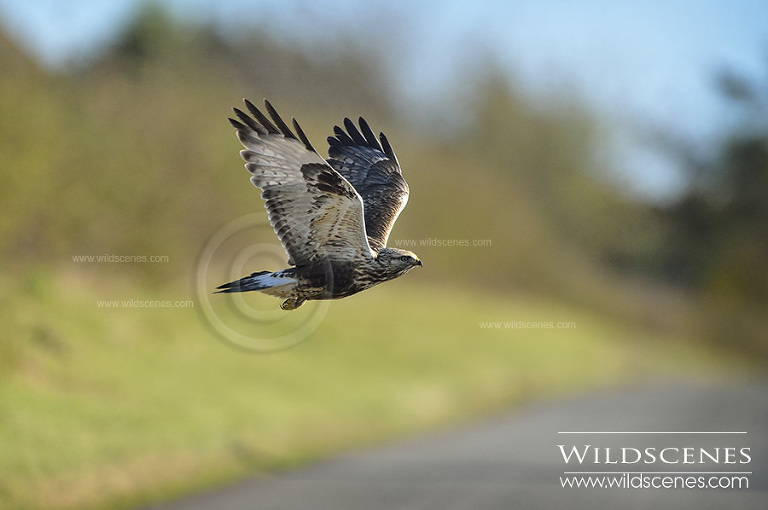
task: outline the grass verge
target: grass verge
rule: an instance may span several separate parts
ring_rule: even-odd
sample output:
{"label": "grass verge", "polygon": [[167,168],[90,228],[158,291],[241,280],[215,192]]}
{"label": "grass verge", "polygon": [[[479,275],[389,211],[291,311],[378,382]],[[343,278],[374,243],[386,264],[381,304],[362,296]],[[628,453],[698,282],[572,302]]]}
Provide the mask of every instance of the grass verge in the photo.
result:
{"label": "grass verge", "polygon": [[[194,308],[98,308],[106,291],[83,280],[49,273],[33,273],[1,283],[0,316],[6,329],[0,355],[0,508],[50,509],[126,507],[167,498],[257,472],[280,469],[341,450],[388,439],[489,413],[525,400],[645,377],[721,370],[722,360],[679,338],[669,338],[608,320],[600,315],[540,299],[467,293],[451,288],[417,287],[397,282],[333,304],[315,334],[291,350],[265,355],[238,350],[213,337]],[[110,297],[139,296],[149,299],[189,299],[182,293],[170,297],[125,284]],[[530,323],[554,323],[554,328],[533,328]]]}

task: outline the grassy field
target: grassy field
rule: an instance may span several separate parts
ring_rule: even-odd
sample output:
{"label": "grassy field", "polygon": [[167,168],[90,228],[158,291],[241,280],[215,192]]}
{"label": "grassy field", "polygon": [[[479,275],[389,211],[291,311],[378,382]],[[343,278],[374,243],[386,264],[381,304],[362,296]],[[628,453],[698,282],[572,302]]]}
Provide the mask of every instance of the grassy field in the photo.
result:
{"label": "grassy field", "polygon": [[[589,312],[530,297],[466,294],[455,288],[420,287],[408,282],[396,282],[331,305],[317,331],[297,347],[268,355],[238,349],[217,338],[203,322],[198,308],[99,308],[97,300],[134,298],[172,300],[191,299],[187,293],[148,292],[127,282],[107,290],[82,278],[35,272],[0,283],[0,315],[5,328],[0,359],[0,508],[75,508],[126,507],[231,480],[247,474],[284,468],[344,449],[369,444],[491,413],[532,399],[641,378],[721,372],[724,362],[679,338],[669,338],[623,325]],[[551,329],[506,327],[512,321],[564,323]]]}

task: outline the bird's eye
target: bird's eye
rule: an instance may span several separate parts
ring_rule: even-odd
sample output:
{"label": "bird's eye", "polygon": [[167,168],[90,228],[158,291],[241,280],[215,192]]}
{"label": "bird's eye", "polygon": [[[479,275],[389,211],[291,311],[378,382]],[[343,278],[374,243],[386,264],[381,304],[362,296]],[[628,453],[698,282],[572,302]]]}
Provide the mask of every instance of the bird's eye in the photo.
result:
{"label": "bird's eye", "polygon": [[400,257],[400,259],[401,261],[406,262],[410,260],[411,258],[411,257],[407,255],[404,255]]}

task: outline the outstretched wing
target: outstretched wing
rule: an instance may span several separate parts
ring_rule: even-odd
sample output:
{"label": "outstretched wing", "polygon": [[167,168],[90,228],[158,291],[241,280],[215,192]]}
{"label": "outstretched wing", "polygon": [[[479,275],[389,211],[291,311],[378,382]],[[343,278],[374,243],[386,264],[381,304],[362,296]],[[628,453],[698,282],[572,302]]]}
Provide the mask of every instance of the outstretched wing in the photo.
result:
{"label": "outstretched wing", "polygon": [[347,118],[343,119],[346,131],[336,125],[334,129],[335,136],[328,137],[329,149],[328,163],[351,183],[361,196],[364,204],[365,225],[369,243],[372,249],[377,251],[385,247],[390,233],[398,216],[407,203],[409,191],[408,186],[402,175],[397,159],[386,137],[381,133],[378,140],[362,116],[359,120],[360,130]]}
{"label": "outstretched wing", "polygon": [[249,101],[245,100],[246,107],[253,118],[235,107],[234,111],[239,120],[229,119],[245,149],[240,152],[247,170],[252,174],[251,182],[261,190],[270,222],[289,258],[289,264],[303,265],[327,258],[353,260],[358,257],[373,257],[366,235],[362,199],[351,184],[318,155],[295,120],[293,122],[298,138],[279,116],[270,103],[265,100],[264,104],[271,121]]}

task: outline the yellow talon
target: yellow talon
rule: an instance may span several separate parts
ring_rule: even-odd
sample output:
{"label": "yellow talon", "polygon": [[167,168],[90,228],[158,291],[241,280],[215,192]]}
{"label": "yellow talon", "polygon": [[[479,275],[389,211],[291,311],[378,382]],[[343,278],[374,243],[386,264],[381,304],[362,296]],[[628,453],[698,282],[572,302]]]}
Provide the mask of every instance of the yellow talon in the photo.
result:
{"label": "yellow talon", "polygon": [[288,299],[287,299],[280,305],[281,309],[288,311],[297,309],[303,302],[303,300],[298,300],[298,301],[294,298],[290,298]]}

